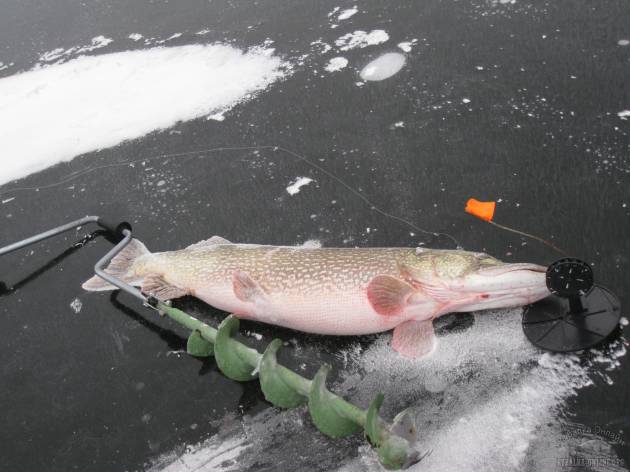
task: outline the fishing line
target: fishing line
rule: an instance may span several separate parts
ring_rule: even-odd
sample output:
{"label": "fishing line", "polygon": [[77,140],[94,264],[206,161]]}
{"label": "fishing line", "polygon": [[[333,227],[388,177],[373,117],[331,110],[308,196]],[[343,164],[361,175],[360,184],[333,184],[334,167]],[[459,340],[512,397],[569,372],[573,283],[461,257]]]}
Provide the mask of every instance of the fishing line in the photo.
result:
{"label": "fishing line", "polygon": [[493,221],[496,205],[497,207],[497,202],[493,201],[480,201],[474,198],[470,198],[467,202],[465,209],[466,212],[503,230],[507,231],[529,238],[533,239],[549,247],[555,251],[567,257],[568,253],[551,242],[547,240],[532,234],[512,228],[503,225]]}
{"label": "fishing line", "polygon": [[59,181],[47,185],[30,187],[18,187],[0,191],[0,196],[13,192],[26,191],[36,191],[54,188],[68,183],[99,170],[127,166],[134,167],[134,164],[160,159],[179,158],[190,156],[204,159],[206,157],[199,154],[227,151],[257,151],[264,150],[281,151],[305,163],[329,177],[359,198],[368,205],[370,209],[385,217],[399,222],[421,233],[435,237],[443,236],[451,240],[457,249],[462,249],[461,245],[455,237],[447,233],[428,231],[399,216],[395,215],[380,208],[361,192],[347,183],[339,177],[318,164],[310,160],[303,155],[281,146],[273,145],[262,145],[260,146],[248,146],[218,147],[186,152],[160,154],[124,162],[120,162],[96,166],[70,173]]}
{"label": "fishing line", "polygon": [[493,221],[489,221],[487,222],[499,228],[519,235],[533,239],[540,242],[545,245],[546,245],[557,252],[565,256],[569,255],[567,252],[547,240],[532,234],[528,233],[512,228],[502,225]]}

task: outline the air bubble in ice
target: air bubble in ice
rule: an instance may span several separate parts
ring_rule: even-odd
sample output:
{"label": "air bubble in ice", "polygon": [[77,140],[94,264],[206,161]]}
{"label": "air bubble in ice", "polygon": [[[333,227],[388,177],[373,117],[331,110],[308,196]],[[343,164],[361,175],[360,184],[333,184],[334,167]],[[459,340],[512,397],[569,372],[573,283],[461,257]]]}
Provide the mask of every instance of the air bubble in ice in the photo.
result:
{"label": "air bubble in ice", "polygon": [[406,60],[404,55],[399,53],[387,53],[382,55],[368,64],[361,70],[360,75],[363,80],[372,81],[380,81],[388,78],[394,75],[400,71],[404,65]]}

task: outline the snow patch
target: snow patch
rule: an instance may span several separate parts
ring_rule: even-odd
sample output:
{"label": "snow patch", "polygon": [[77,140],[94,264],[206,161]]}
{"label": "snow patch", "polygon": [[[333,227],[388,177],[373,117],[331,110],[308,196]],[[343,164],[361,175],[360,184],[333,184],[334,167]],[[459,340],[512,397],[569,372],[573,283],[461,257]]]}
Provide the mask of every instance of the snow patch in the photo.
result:
{"label": "snow patch", "polygon": [[394,75],[400,71],[404,65],[406,60],[404,55],[399,53],[387,53],[380,56],[376,59],[372,61],[363,68],[360,73],[360,77],[364,80],[371,81],[379,81],[384,80]]}
{"label": "snow patch", "polygon": [[342,57],[335,57],[331,59],[325,67],[325,70],[329,72],[335,72],[341,70],[347,66],[348,65],[348,61],[346,58]]}
{"label": "snow patch", "polygon": [[417,39],[414,39],[411,41],[402,42],[397,45],[402,51],[406,52],[410,52],[412,49],[412,47],[416,45],[418,41]]}
{"label": "snow patch", "polygon": [[71,309],[73,310],[75,314],[77,314],[81,311],[82,307],[82,303],[80,299],[79,298],[75,298],[70,304]]}
{"label": "snow patch", "polygon": [[350,18],[358,12],[358,10],[356,6],[355,7],[348,9],[342,11],[339,15],[337,19],[340,21],[346,20]]}
{"label": "snow patch", "polygon": [[240,470],[238,462],[235,459],[250,447],[248,439],[242,436],[238,436],[225,440],[219,435],[211,438],[205,442],[195,447],[188,447],[184,454],[178,456],[174,454],[160,458],[160,463],[149,469],[150,472],[155,472],[159,471],[163,472],[200,471],[213,471],[220,470],[224,472],[235,471]]}
{"label": "snow patch", "polygon": [[174,39],[176,39],[182,36],[183,33],[175,33],[165,39],[161,40],[155,42],[155,44],[163,44]]}
{"label": "snow patch", "polygon": [[621,39],[616,43],[620,46],[626,46],[630,45],[630,40],[626,39]]}
{"label": "snow patch", "polygon": [[300,192],[301,188],[302,187],[309,184],[314,181],[313,180],[313,179],[306,177],[298,177],[297,179],[288,186],[287,185],[286,190],[290,195],[294,195]]}
{"label": "snow patch", "polygon": [[224,112],[218,112],[207,116],[207,119],[210,120],[220,121],[220,122],[225,120]]}
{"label": "snow patch", "polygon": [[142,39],[143,37],[143,35],[138,33],[133,33],[128,36],[128,37],[134,41],[138,41]]}
{"label": "snow patch", "polygon": [[90,52],[104,47],[113,42],[113,39],[100,35],[91,39],[91,44],[80,46],[75,46],[67,49],[59,48],[46,52],[40,55],[39,60],[42,62],[54,62],[68,57],[72,55],[78,55],[86,52]]}
{"label": "snow patch", "polygon": [[[569,443],[562,435],[562,409],[567,399],[599,377],[607,380],[605,370],[619,366],[618,359],[626,353],[625,341],[619,340],[604,350],[594,350],[587,358],[573,354],[552,354],[539,351],[525,339],[520,326],[520,310],[497,310],[475,313],[472,326],[438,336],[439,344],[432,356],[416,360],[404,359],[391,351],[390,336],[382,336],[356,358],[358,364],[353,372],[347,373],[341,391],[353,392],[352,401],[361,404],[377,391],[382,391],[389,403],[397,409],[413,403],[418,430],[422,431],[420,448],[433,451],[410,471],[443,471],[446,463],[450,472],[477,470],[519,470],[525,462],[534,470],[552,470],[559,453],[559,445],[570,449],[578,444]],[[353,461],[344,471],[380,471],[374,452],[366,450],[366,454]],[[439,319],[435,323],[438,327],[456,323],[457,317]],[[458,444],[458,453],[453,456],[453,444]]]}
{"label": "snow patch", "polygon": [[617,114],[620,119],[627,120],[630,115],[630,110],[624,110],[617,113]]}
{"label": "snow patch", "polygon": [[335,41],[335,44],[340,50],[345,51],[357,48],[362,48],[383,43],[389,40],[389,35],[383,30],[373,30],[368,33],[361,30],[356,31],[342,36]]}
{"label": "snow patch", "polygon": [[325,42],[320,38],[310,43],[313,48],[314,49],[321,54],[324,54],[331,50],[332,48],[329,44]]}
{"label": "snow patch", "polygon": [[340,7],[338,6],[336,7],[330,12],[329,12],[327,16],[330,18],[331,17],[337,12],[340,10]]}
{"label": "snow patch", "polygon": [[[213,44],[155,48],[76,58],[62,64],[50,65],[0,79],[0,155],[15,157],[4,160],[0,175],[0,184],[34,173],[59,162],[68,161],[81,154],[117,145],[123,141],[138,138],[154,131],[168,128],[177,123],[228,110],[289,73],[288,65],[270,50],[258,47],[245,52],[227,45]],[[104,40],[92,41],[104,45]]]}

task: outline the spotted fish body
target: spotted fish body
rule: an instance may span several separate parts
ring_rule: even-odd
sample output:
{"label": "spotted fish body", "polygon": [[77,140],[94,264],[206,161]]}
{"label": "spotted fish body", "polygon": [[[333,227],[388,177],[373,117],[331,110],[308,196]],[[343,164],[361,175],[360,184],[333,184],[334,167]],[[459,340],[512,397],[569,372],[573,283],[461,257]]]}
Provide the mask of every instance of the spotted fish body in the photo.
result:
{"label": "spotted fish body", "polygon": [[[430,320],[449,311],[463,311],[469,306],[483,307],[491,301],[503,306],[528,303],[547,294],[541,267],[528,264],[504,264],[484,254],[461,251],[428,250],[409,248],[317,248],[234,244],[216,236],[182,250],[150,254],[141,242],[134,240],[127,250],[114,260],[107,271],[141,287],[143,291],[164,299],[192,295],[215,307],[241,317],[308,332],[335,335],[355,335],[380,332],[395,329],[393,347],[405,355],[413,357],[425,354],[433,348],[434,340]],[[490,293],[477,286],[472,292],[465,284],[483,283],[474,277],[488,269],[506,274],[520,270],[520,277],[512,277]],[[95,276],[83,285],[88,290],[104,290],[114,288]]]}

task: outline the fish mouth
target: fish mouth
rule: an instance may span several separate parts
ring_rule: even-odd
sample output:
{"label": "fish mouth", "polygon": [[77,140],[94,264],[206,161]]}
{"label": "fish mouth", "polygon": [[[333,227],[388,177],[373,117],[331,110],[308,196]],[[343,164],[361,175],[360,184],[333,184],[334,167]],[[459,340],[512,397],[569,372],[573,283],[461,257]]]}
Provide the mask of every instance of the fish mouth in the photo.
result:
{"label": "fish mouth", "polygon": [[472,304],[471,308],[477,309],[500,308],[529,304],[549,295],[546,283],[546,267],[537,264],[527,263],[507,263],[483,268],[478,271],[467,280],[466,291],[480,294],[481,300]]}
{"label": "fish mouth", "polygon": [[505,274],[510,272],[521,271],[527,271],[537,273],[546,273],[547,269],[546,267],[537,264],[529,263],[507,263],[489,267],[482,268],[476,272],[480,275],[489,276],[497,276]]}

